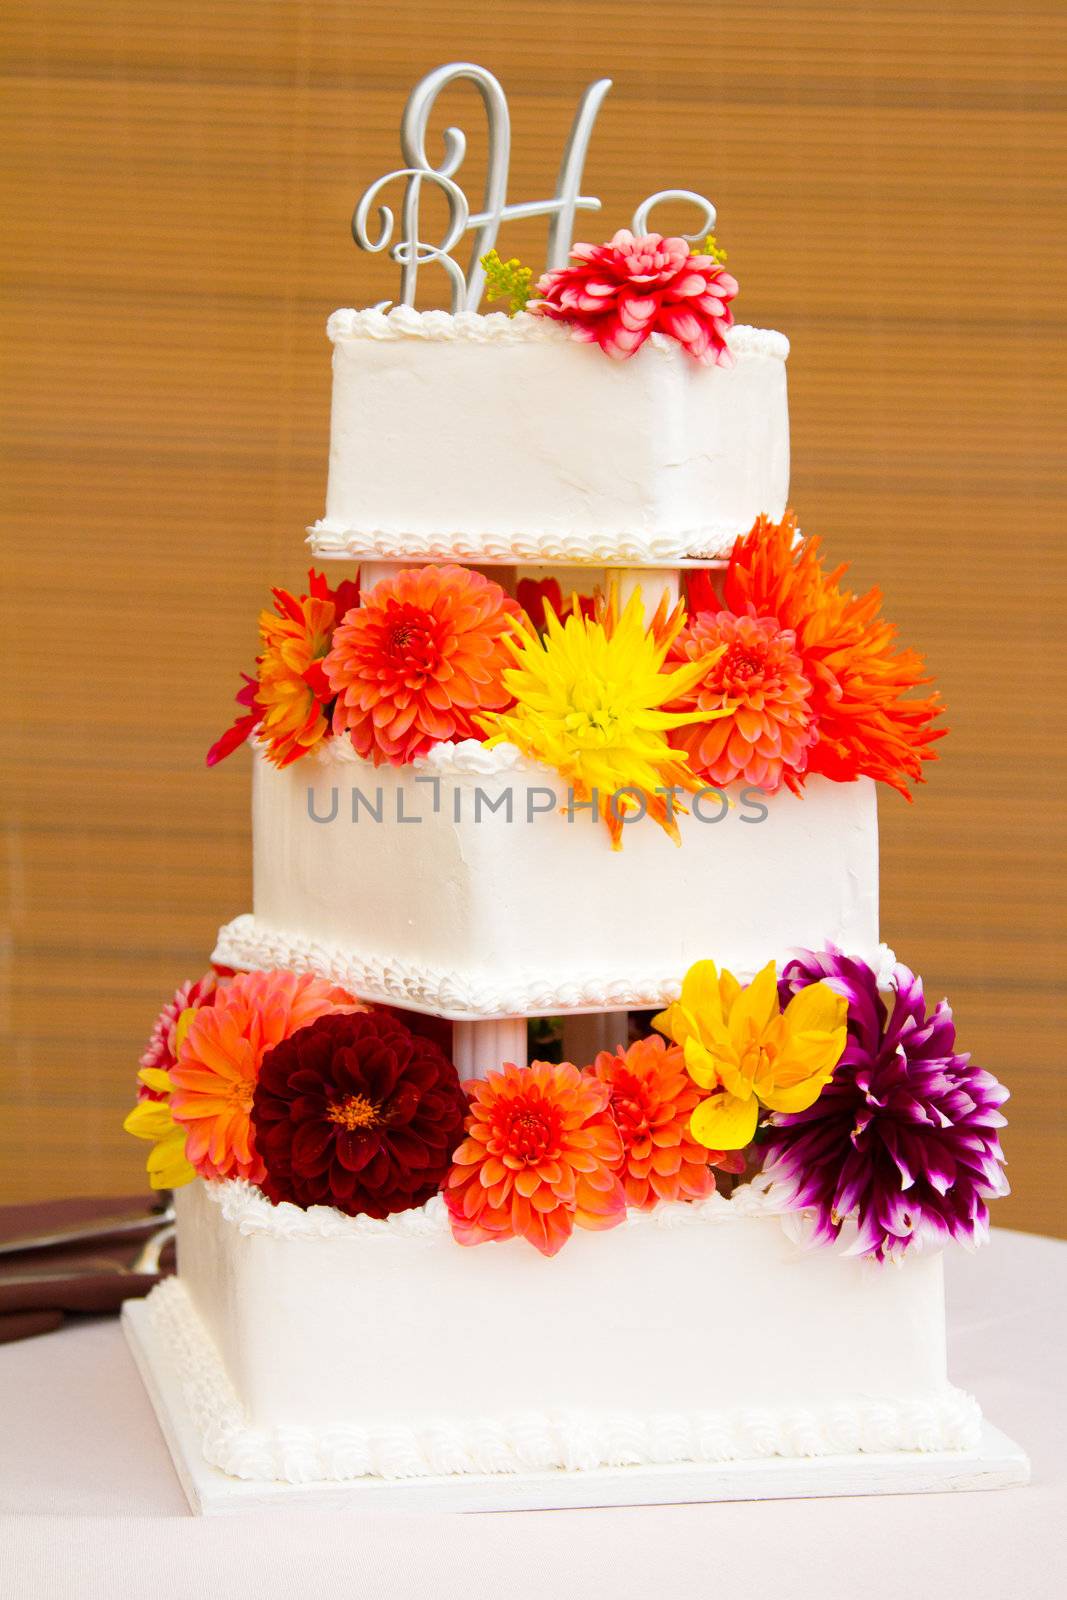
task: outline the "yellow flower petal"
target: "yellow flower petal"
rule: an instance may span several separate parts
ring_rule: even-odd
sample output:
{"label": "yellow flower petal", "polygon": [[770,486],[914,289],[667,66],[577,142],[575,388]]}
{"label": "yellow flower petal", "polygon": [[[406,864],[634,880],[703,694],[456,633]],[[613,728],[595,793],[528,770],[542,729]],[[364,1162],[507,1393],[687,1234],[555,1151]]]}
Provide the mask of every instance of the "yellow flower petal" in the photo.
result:
{"label": "yellow flower petal", "polygon": [[128,1114],[123,1123],[124,1130],[139,1138],[156,1141],[166,1137],[174,1129],[174,1122],[167,1102],[146,1100],[137,1104]]}
{"label": "yellow flower petal", "polygon": [[691,1037],[686,1039],[683,1044],[683,1054],[687,1070],[694,1081],[700,1087],[710,1089],[718,1087],[720,1082],[717,1061],[698,1039]]}
{"label": "yellow flower petal", "polygon": [[847,1020],[847,1001],[824,982],[817,982],[802,989],[789,1001],[783,1014],[789,1031],[831,1034],[845,1028]]}
{"label": "yellow flower petal", "polygon": [[190,1025],[199,1007],[187,1007],[181,1013],[176,1024],[175,1035],[175,1053],[180,1052],[182,1046],[188,1033]]}
{"label": "yellow flower petal", "polygon": [[724,1020],[718,971],[714,962],[710,960],[702,960],[691,966],[683,979],[680,1004],[694,1019],[698,1019],[702,1027],[722,1027]]}
{"label": "yellow flower petal", "polygon": [[147,1067],[142,1067],[138,1074],[140,1081],[150,1088],[158,1093],[169,1094],[173,1086],[168,1072],[163,1069]]}
{"label": "yellow flower petal", "polygon": [[123,1123],[124,1130],[136,1136],[154,1142],[146,1163],[151,1186],[156,1189],[175,1188],[190,1182],[197,1174],[185,1156],[186,1130],[175,1122],[167,1102],[146,1100],[135,1106],[128,1114]]}
{"label": "yellow flower petal", "polygon": [[740,992],[730,1014],[731,1031],[737,1039],[743,1038],[749,1027],[758,1035],[762,1035],[779,1014],[776,967],[773,961],[765,966],[745,989]]}
{"label": "yellow flower petal", "polygon": [[740,982],[731,972],[724,970],[720,975],[720,990],[721,1000],[724,1017],[729,1018],[731,1014],[742,989]]}
{"label": "yellow flower petal", "polygon": [[826,1071],[815,1075],[793,1086],[781,1086],[775,1085],[759,1091],[759,1098],[763,1105],[772,1111],[796,1112],[808,1109],[818,1098],[833,1076],[833,1066]]}
{"label": "yellow flower petal", "polygon": [[689,1038],[699,1039],[699,1029],[695,1019],[680,1002],[675,1001],[654,1019],[654,1025],[675,1043],[682,1046]]}
{"label": "yellow flower petal", "polygon": [[170,1189],[182,1186],[192,1181],[196,1174],[194,1169],[185,1156],[184,1149],[185,1144],[184,1131],[176,1128],[170,1137],[156,1144],[148,1157],[147,1170],[151,1186],[155,1189]]}
{"label": "yellow flower petal", "polygon": [[733,1048],[728,1048],[717,1053],[716,1060],[720,1078],[723,1086],[732,1094],[741,1098],[746,1098],[755,1091],[758,1093],[761,1079],[764,1075],[759,1072],[760,1057],[748,1053],[742,1062]]}
{"label": "yellow flower petal", "polygon": [[668,1007],[652,1018],[652,1027],[658,1031],[676,1042],[673,1032],[673,1018],[677,1003],[672,1002]]}
{"label": "yellow flower petal", "polygon": [[742,1099],[724,1092],[709,1096],[696,1107],[690,1119],[690,1131],[694,1139],[707,1148],[723,1150],[736,1150],[746,1147],[754,1137],[758,1119],[758,1104],[755,1098]]}

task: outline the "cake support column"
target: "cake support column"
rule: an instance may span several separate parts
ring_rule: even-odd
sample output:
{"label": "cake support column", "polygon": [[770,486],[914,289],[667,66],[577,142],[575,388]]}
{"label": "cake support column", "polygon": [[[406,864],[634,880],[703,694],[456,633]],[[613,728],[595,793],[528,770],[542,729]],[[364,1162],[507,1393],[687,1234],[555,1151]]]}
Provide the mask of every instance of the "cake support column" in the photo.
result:
{"label": "cake support column", "polygon": [[360,563],[360,582],[361,592],[368,593],[380,582],[393,578],[397,573],[414,564],[410,562],[365,560]]}
{"label": "cake support column", "polygon": [[485,1078],[489,1070],[497,1070],[507,1061],[523,1067],[527,1064],[527,1020],[523,1017],[454,1022],[452,1038],[453,1060],[461,1081],[471,1078]]}
{"label": "cake support column", "polygon": [[646,619],[651,618],[664,592],[668,594],[668,606],[673,607],[678,601],[680,593],[680,569],[672,567],[644,567],[640,568],[621,568],[607,574],[608,578],[615,577],[618,587],[620,612],[625,607],[635,589],[640,588]]}

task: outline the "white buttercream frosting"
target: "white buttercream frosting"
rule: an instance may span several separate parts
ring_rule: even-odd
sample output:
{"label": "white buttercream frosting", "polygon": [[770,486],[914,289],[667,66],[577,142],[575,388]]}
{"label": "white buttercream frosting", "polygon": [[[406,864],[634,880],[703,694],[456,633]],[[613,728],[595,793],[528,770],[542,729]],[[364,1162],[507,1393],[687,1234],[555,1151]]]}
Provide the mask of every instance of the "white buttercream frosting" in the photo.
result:
{"label": "white buttercream frosting", "polygon": [[341,1481],[367,1476],[395,1479],[463,1473],[479,1474],[558,1469],[573,1471],[648,1463],[711,1462],[750,1458],[843,1455],[866,1451],[967,1450],[977,1442],[980,1414],[973,1398],[951,1387],[927,1396],[898,1401],[855,1397],[813,1407],[750,1406],[724,1410],[636,1415],[621,1408],[613,1415],[567,1410],[519,1409],[505,1416],[469,1416],[361,1426],[349,1420],[320,1426],[253,1426],[181,1282],[171,1278],[154,1289],[148,1301],[152,1323],[174,1367],[207,1462],[240,1479],[296,1482]]}
{"label": "white buttercream frosting", "polygon": [[671,339],[655,333],[629,361],[616,362],[551,320],[526,314],[422,312],[403,307],[336,312],[329,320],[334,372],[329,480],[325,516],[311,528],[310,544],[319,555],[358,558],[604,566],[669,565],[680,560],[721,558],[762,511],[777,520],[786,506],[789,459],[785,361],[789,342],[777,332],[741,326],[729,330],[732,367],[703,367]]}
{"label": "white buttercream frosting", "polygon": [[[549,769],[527,758],[515,745],[505,742],[490,748],[474,738],[458,741],[441,741],[411,763],[412,772],[441,776],[492,776],[515,772],[540,773],[549,776]],[[324,739],[308,755],[320,765],[357,765],[364,774],[367,769],[367,761],[357,753],[349,737],[343,735]]]}
{"label": "white buttercream frosting", "polygon": [[[290,1240],[344,1238],[386,1241],[399,1238],[441,1238],[451,1233],[446,1209],[440,1194],[419,1206],[382,1219],[362,1215],[352,1217],[330,1206],[314,1206],[304,1209],[288,1202],[274,1204],[254,1185],[240,1178],[207,1183],[204,1191],[218,1207],[224,1219],[244,1235],[259,1234]],[[630,1208],[621,1226],[631,1229],[669,1229],[693,1225],[726,1224],[755,1216],[780,1216],[789,1208],[785,1192],[758,1179],[738,1186],[729,1197],[716,1192],[701,1201],[660,1202],[651,1212]]]}
{"label": "white buttercream frosting", "polygon": [[279,771],[258,754],[254,766],[254,908],[221,930],[215,959],[240,967],[288,967],[329,977],[366,997],[461,1018],[653,1007],[677,997],[680,979],[695,959],[709,956],[744,980],[794,947],[820,949],[830,940],[853,955],[878,962],[876,797],[869,779],[843,785],[813,777],[801,798],[783,790],[764,798],[766,818],[755,823],[739,789],[725,810],[716,802],[679,817],[680,849],[649,819],[625,827],[622,851],[612,852],[606,829],[588,808],[569,811],[566,785],[558,775],[503,745],[490,749],[474,740],[440,744],[412,767],[374,766],[358,757],[347,739],[331,739],[306,760]]}
{"label": "white buttercream frosting", "polygon": [[325,517],[308,528],[307,545],[318,555],[338,558],[540,565],[549,564],[601,567],[639,566],[663,567],[690,560],[722,560],[729,552],[740,530],[735,522],[713,519],[666,534],[642,534],[627,530],[614,533],[569,531],[558,534],[501,531],[501,527],[465,527],[431,533],[411,532],[399,524],[393,526],[355,527]]}
{"label": "white buttercream frosting", "polygon": [[561,1011],[648,1009],[679,997],[681,985],[678,971],[627,973],[620,960],[612,976],[577,974],[565,980],[531,975],[511,981],[497,977],[490,961],[478,971],[416,963],[401,955],[363,956],[343,944],[265,925],[254,916],[246,913],[220,928],[212,961],[242,969],[285,969],[327,977],[365,999],[400,1004],[450,1017],[486,1017],[516,1015],[549,1015]]}
{"label": "white buttercream frosting", "polygon": [[[402,1005],[456,1019],[519,1015],[542,1016],[571,1011],[642,1010],[662,1006],[679,997],[683,972],[676,966],[667,971],[633,972],[620,956],[610,977],[600,973],[573,973],[566,979],[531,976],[510,982],[497,977],[490,961],[476,971],[423,965],[398,956],[364,956],[341,944],[263,925],[253,914],[243,914],[221,928],[212,957],[213,962],[243,970],[282,969],[322,976],[366,1000]],[[758,966],[734,963],[734,975],[744,982],[752,981]],[[891,971],[891,964],[883,958],[881,972]]]}
{"label": "white buttercream frosting", "polygon": [[[465,311],[454,314],[439,310],[418,310],[405,304],[389,308],[338,309],[327,320],[327,336],[334,342],[355,339],[391,340],[406,339],[484,343],[562,342],[571,338],[570,329],[556,320],[521,312],[513,316],[500,312],[481,313]],[[780,332],[737,323],[727,333],[727,343],[734,357],[751,351],[785,361],[790,349],[788,338]],[[672,355],[680,350],[677,342],[662,334],[653,333],[644,347]]]}

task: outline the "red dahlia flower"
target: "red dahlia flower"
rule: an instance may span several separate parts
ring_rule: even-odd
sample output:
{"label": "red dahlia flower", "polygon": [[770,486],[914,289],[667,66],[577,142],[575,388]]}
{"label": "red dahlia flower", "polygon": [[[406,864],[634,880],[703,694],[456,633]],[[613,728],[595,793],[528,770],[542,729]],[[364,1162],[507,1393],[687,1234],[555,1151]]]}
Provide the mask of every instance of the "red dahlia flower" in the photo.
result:
{"label": "red dahlia flower", "polygon": [[299,1206],[332,1205],[350,1215],[366,1214],[377,1218],[422,1205],[439,1189],[462,1131],[466,1104],[454,1066],[430,1039],[416,1035],[394,1018],[379,1012],[326,1015],[274,1047],[263,1058],[251,1108],[256,1145],[264,1166],[263,1191],[274,1202],[289,1201]]}
{"label": "red dahlia flower", "polygon": [[703,365],[732,364],[726,335],[734,320],[729,304],[738,293],[738,282],[711,256],[691,253],[687,240],[653,234],[637,237],[623,228],[605,245],[575,244],[570,252],[574,264],[544,274],[537,284],[538,300],[529,303],[529,312],[568,324],[574,340],[597,343],[610,357],[622,359],[633,355],[654,331],[671,337]]}

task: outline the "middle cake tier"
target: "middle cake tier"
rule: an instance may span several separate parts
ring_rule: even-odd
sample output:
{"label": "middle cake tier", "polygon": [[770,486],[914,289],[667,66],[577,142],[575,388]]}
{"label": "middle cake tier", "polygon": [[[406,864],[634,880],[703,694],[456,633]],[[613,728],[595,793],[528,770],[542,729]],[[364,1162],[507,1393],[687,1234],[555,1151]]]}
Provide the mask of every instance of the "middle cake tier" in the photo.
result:
{"label": "middle cake tier", "polygon": [[877,811],[874,782],[810,779],[802,796],[737,787],[690,796],[678,846],[648,818],[628,822],[619,851],[589,807],[576,804],[559,775],[503,745],[491,750],[473,741],[439,745],[409,768],[375,767],[356,756],[349,742],[335,739],[304,760],[279,771],[256,749],[254,760],[254,911],[223,927],[213,959],[238,968],[284,967],[331,977],[362,997],[462,1021],[653,1007],[677,996],[681,976],[694,961],[708,956],[743,980],[796,947],[822,947],[828,941],[871,962],[879,960]]}

